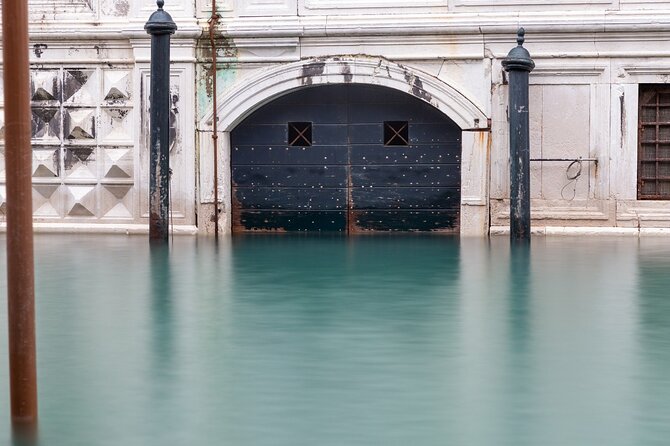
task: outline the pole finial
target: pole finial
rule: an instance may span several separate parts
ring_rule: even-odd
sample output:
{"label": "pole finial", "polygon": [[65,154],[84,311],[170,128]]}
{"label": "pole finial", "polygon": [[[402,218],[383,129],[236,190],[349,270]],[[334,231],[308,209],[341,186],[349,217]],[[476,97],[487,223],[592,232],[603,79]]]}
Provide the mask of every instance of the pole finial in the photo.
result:
{"label": "pole finial", "polygon": [[525,40],[525,29],[522,27],[521,26],[518,30],[517,35],[517,42],[519,46],[523,46],[523,44]]}
{"label": "pole finial", "polygon": [[159,9],[163,9],[164,4],[164,0],[157,0],[157,5]]}

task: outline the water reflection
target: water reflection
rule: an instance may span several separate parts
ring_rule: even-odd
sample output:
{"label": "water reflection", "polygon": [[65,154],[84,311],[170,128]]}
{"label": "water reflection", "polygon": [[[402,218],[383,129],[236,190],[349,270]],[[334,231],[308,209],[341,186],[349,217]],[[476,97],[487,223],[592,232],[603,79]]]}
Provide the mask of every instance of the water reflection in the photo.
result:
{"label": "water reflection", "polygon": [[[214,244],[208,239],[177,238],[167,251],[152,250],[143,238],[50,236],[37,238],[38,354],[40,401],[40,441],[47,445],[176,445],[191,444],[280,445],[460,444],[473,445],[586,445],[631,446],[664,444],[670,423],[670,309],[667,298],[670,241],[551,239],[535,239],[530,249],[511,249],[508,238],[486,240],[437,237],[243,237]],[[0,444],[10,444],[5,328],[0,331]],[[4,281],[4,258],[0,258],[0,281]],[[6,320],[6,305],[0,305],[0,320]]]}
{"label": "water reflection", "polygon": [[638,329],[639,369],[641,386],[635,398],[640,405],[640,414],[637,421],[644,427],[639,433],[640,444],[661,445],[666,441],[662,438],[670,438],[670,418],[667,407],[670,396],[670,301],[667,294],[670,289],[670,257],[663,245],[652,239],[642,241],[643,254],[638,265],[639,289],[639,317],[640,321]]}
{"label": "water reflection", "polygon": [[11,438],[13,446],[40,446],[39,435],[39,427],[37,423],[28,426],[19,424],[13,424],[11,430]]}
{"label": "water reflection", "polygon": [[150,299],[151,307],[147,313],[150,318],[151,347],[152,369],[152,374],[157,375],[169,372],[172,368],[172,361],[174,353],[173,316],[173,287],[171,283],[172,277],[170,259],[170,248],[166,245],[150,245],[150,272],[151,290]]}

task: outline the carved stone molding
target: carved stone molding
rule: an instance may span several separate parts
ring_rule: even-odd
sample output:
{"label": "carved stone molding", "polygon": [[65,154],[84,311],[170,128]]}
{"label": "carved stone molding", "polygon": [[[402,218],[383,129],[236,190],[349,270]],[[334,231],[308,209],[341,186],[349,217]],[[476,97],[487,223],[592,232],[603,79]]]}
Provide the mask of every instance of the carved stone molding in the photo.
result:
{"label": "carved stone molding", "polygon": [[[298,62],[276,66],[266,70],[262,70],[237,84],[230,90],[222,94],[218,99],[220,120],[219,125],[220,130],[230,130],[252,110],[260,105],[294,89],[314,85],[351,82],[384,86],[412,94],[441,110],[463,129],[486,128],[488,124],[482,107],[465,96],[454,87],[426,73],[380,58],[343,56],[302,60]],[[201,130],[210,126],[213,112],[210,110],[201,122]]]}

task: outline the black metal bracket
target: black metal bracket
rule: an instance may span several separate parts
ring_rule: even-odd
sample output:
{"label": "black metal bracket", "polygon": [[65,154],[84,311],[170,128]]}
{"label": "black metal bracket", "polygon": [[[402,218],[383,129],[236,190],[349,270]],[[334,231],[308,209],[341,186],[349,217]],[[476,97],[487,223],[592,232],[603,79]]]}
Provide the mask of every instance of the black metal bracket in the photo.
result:
{"label": "black metal bracket", "polygon": [[592,162],[598,164],[598,158],[584,158],[578,157],[580,158],[531,158],[530,161],[535,162]]}

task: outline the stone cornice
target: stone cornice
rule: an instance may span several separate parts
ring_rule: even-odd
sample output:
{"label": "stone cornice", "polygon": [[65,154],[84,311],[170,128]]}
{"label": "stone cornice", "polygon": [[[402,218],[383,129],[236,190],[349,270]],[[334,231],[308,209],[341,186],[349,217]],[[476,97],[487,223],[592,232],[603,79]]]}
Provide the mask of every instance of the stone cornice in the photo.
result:
{"label": "stone cornice", "polygon": [[562,11],[521,13],[517,12],[431,14],[373,15],[327,16],[299,16],[238,18],[227,18],[222,20],[223,34],[229,37],[252,37],[287,36],[307,37],[364,36],[385,35],[392,36],[442,34],[465,35],[469,34],[504,35],[515,32],[522,24],[529,34],[548,33],[598,33],[621,32],[656,32],[670,30],[670,10],[655,10],[653,11]]}
{"label": "stone cornice", "polygon": [[[143,27],[146,21],[93,22],[77,21],[61,21],[47,24],[31,24],[29,28],[31,42],[38,42],[42,40],[53,41],[63,41],[120,40],[150,38]],[[175,18],[178,28],[172,38],[199,38],[202,34],[203,30],[194,18],[187,20]],[[0,43],[2,35],[0,32]]]}

